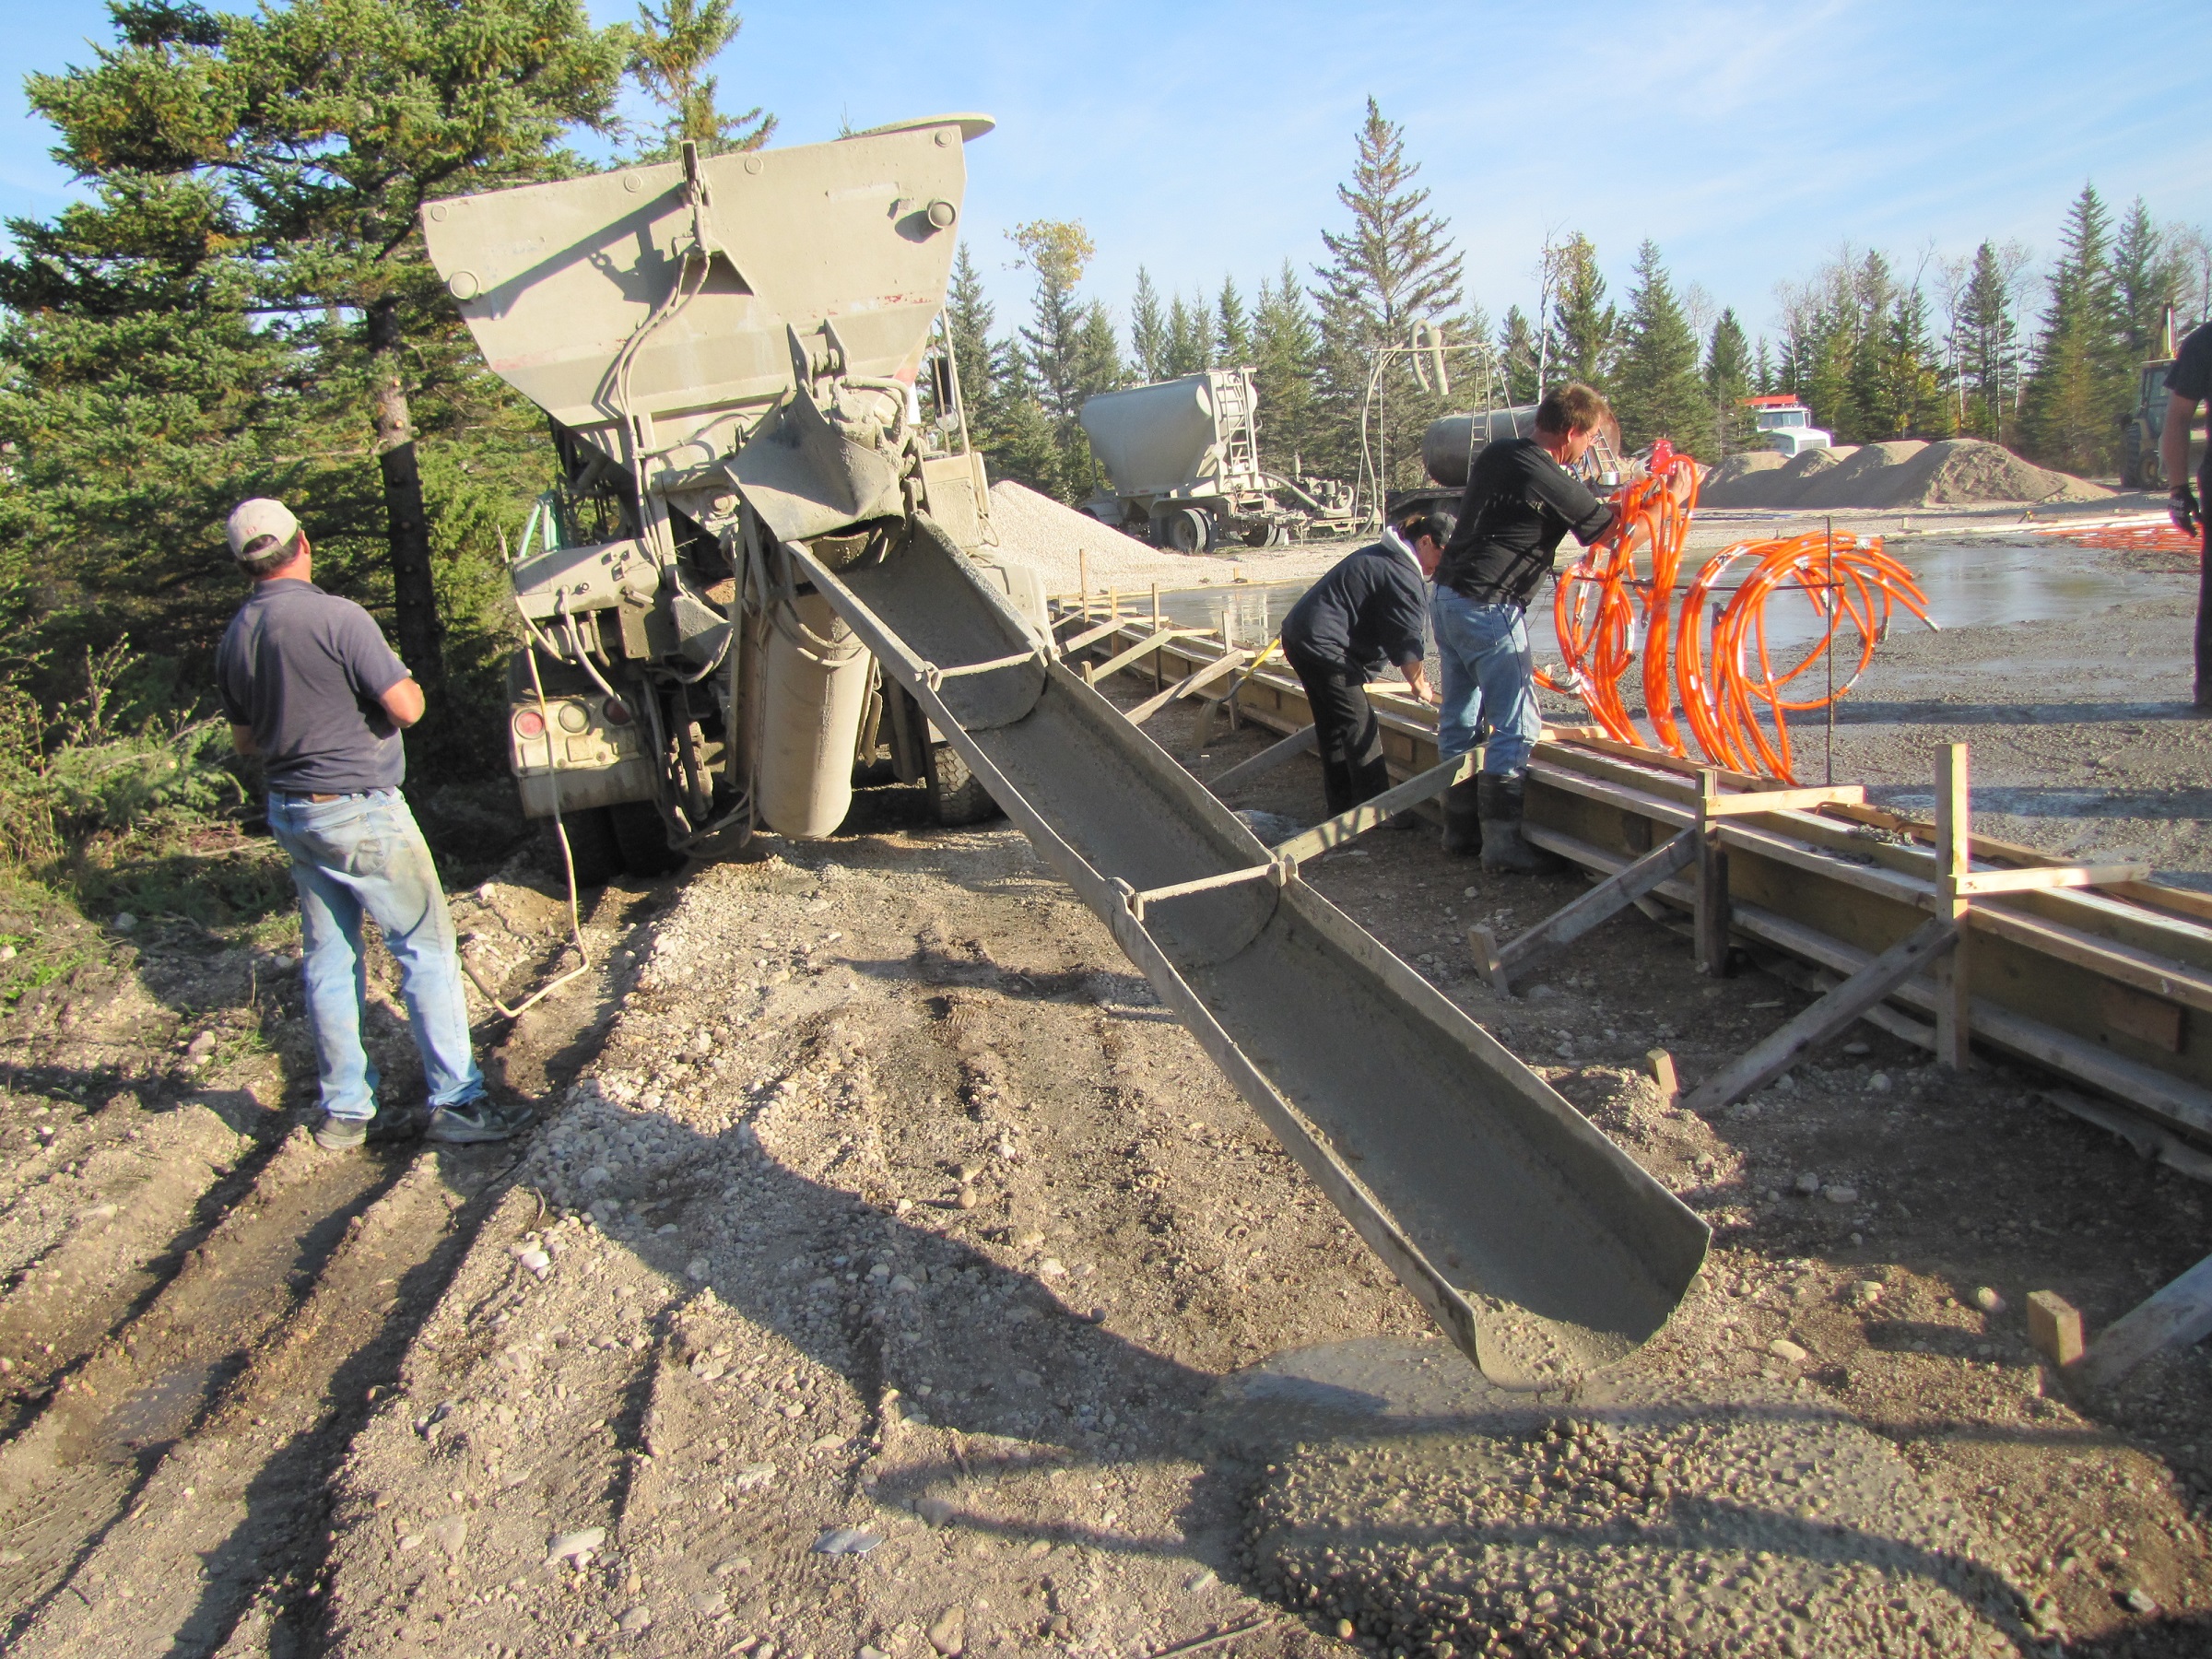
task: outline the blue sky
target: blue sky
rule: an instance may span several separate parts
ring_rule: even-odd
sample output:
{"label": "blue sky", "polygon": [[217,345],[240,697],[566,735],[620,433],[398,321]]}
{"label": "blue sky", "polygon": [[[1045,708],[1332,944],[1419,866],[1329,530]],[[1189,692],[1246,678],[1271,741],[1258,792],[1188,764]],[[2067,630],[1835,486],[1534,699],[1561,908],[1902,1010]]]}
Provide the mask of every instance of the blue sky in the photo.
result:
{"label": "blue sky", "polygon": [[[1759,333],[1773,328],[1775,282],[1802,275],[1842,242],[1884,247],[1910,272],[1924,249],[1967,253],[1981,238],[2018,238],[2047,255],[2068,201],[2088,179],[2116,206],[2142,194],[2159,218],[2212,227],[2212,54],[2201,53],[2204,6],[2155,0],[2117,12],[2078,5],[1877,0],[1651,5],[1204,4],[905,0],[802,6],[740,2],[747,26],[720,65],[725,105],[764,103],[782,118],[776,143],[803,143],[910,114],[980,109],[999,118],[999,131],[970,147],[969,235],[1006,324],[1027,300],[1003,231],[1028,218],[1081,218],[1100,250],[1087,286],[1123,315],[1140,263],[1168,289],[1213,292],[1230,275],[1247,293],[1288,255],[1301,272],[1324,256],[1318,233],[1345,220],[1335,198],[1370,94],[1396,123],[1465,256],[1469,293],[1497,317],[1512,301],[1533,307],[1536,253],[1547,232],[1585,231],[1619,294],[1640,240],[1656,240],[1678,283],[1697,282]],[[0,214],[43,217],[66,200],[70,182],[45,155],[52,137],[22,102],[20,72],[84,61],[111,30],[96,0],[11,0],[0,133]],[[635,16],[629,0],[586,0],[600,21]]]}

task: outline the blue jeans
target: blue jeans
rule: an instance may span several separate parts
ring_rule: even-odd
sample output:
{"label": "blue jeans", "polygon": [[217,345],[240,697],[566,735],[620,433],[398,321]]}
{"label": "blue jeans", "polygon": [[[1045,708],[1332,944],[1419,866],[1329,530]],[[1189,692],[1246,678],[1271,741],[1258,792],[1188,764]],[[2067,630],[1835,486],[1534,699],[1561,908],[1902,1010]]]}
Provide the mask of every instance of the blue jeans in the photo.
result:
{"label": "blue jeans", "polygon": [[1522,773],[1542,728],[1533,676],[1533,658],[1523,609],[1513,605],[1478,604],[1451,589],[1439,586],[1431,601],[1431,618],[1441,663],[1439,759],[1449,759],[1476,748],[1487,725],[1489,735],[1482,766],[1485,773],[1512,776]]}
{"label": "blue jeans", "polygon": [[303,974],[308,1009],[317,1048],[322,1106],[335,1118],[366,1120],[374,1115],[379,1077],[360,1039],[367,991],[361,925],[364,913],[374,918],[402,973],[403,994],[424,1067],[431,1108],[475,1100],[485,1093],[481,1074],[475,1063],[453,927],[429,848],[400,791],[389,788],[318,804],[299,796],[271,794],[267,815],[274,837],[289,856],[300,906]]}

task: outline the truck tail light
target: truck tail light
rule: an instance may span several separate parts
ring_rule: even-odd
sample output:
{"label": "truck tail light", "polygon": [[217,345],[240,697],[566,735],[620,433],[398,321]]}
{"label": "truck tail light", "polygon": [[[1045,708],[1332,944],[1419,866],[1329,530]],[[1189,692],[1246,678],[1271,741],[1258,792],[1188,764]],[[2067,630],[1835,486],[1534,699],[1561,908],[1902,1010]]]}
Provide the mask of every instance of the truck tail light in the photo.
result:
{"label": "truck tail light", "polygon": [[513,729],[519,737],[535,738],[543,735],[546,730],[546,723],[540,712],[534,709],[524,709],[516,713],[512,721]]}
{"label": "truck tail light", "polygon": [[604,706],[604,718],[608,724],[616,726],[626,726],[631,723],[632,717],[625,703],[618,699],[609,699]]}

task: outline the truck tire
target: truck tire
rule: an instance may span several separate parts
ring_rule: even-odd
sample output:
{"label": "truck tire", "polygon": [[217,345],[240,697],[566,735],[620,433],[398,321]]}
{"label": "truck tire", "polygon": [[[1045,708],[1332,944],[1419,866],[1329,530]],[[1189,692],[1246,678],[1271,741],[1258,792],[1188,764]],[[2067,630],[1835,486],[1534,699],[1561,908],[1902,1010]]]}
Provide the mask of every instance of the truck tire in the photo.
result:
{"label": "truck tire", "polygon": [[2124,432],[2121,446],[2121,480],[2124,488],[2151,489],[2159,487],[2160,467],[2156,451],[2145,443],[2145,430],[2140,421],[2131,421]]}
{"label": "truck tire", "polygon": [[1200,508],[1182,507],[1171,510],[1162,515],[1158,529],[1158,541],[1178,553],[1194,554],[1208,551],[1213,540],[1211,517]]}
{"label": "truck tire", "polygon": [[[563,812],[560,824],[568,841],[570,856],[578,888],[598,888],[624,868],[608,808],[602,806]],[[551,818],[542,819],[542,830],[548,855],[556,875],[563,874],[560,846]]]}
{"label": "truck tire", "polygon": [[619,849],[623,865],[632,877],[652,880],[676,871],[686,862],[686,855],[669,847],[665,827],[653,802],[621,802],[607,808],[614,838]]}
{"label": "truck tire", "polygon": [[947,743],[933,746],[926,786],[935,822],[943,827],[960,827],[985,821],[998,814],[999,808],[958,751]]}

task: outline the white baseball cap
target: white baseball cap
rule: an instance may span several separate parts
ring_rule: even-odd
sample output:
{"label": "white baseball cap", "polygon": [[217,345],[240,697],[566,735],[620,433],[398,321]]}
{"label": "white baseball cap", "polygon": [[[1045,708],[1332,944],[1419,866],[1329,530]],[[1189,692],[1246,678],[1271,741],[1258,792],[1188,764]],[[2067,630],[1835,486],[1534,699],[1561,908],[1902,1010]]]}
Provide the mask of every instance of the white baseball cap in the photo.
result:
{"label": "white baseball cap", "polygon": [[288,546],[299,534],[300,526],[293,513],[280,501],[266,498],[253,498],[239,504],[229,517],[226,529],[229,547],[234,558],[243,560],[254,559],[281,547]]}

